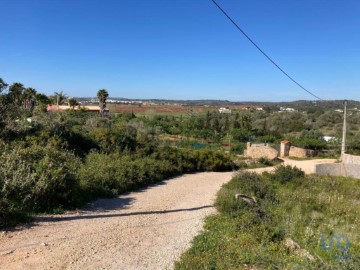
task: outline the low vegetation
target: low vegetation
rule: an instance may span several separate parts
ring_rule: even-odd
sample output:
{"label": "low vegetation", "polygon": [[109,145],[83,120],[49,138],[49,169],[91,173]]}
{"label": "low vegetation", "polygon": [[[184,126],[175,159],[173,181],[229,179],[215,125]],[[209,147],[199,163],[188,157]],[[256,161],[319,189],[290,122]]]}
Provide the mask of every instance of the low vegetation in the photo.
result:
{"label": "low vegetation", "polygon": [[[190,173],[204,171],[230,171],[238,167],[232,161],[230,156],[225,154],[223,149],[195,149],[178,145],[171,145],[159,140],[159,131],[156,126],[149,125],[145,120],[132,114],[122,114],[111,117],[103,117],[102,113],[93,114],[82,111],[69,110],[64,112],[45,112],[46,104],[51,102],[60,104],[67,99],[62,91],[49,98],[31,88],[25,88],[21,83],[14,83],[7,89],[7,85],[0,79],[0,228],[5,228],[30,219],[34,214],[47,212],[56,213],[75,208],[99,197],[109,197],[184,173]],[[100,89],[97,95],[102,109],[108,95],[105,89]]]}
{"label": "low vegetation", "polygon": [[[176,269],[359,269],[360,261],[360,232],[359,223],[360,203],[360,182],[356,179],[322,176],[305,176],[303,172],[296,168],[280,166],[274,173],[265,173],[261,175],[245,172],[241,172],[219,191],[216,204],[219,214],[207,218],[204,232],[196,237],[191,248],[182,256],[180,261],[176,263]],[[256,199],[256,203],[251,203],[234,198],[237,193],[245,194]]]}
{"label": "low vegetation", "polygon": [[[100,197],[109,197],[153,183],[179,174],[203,171],[221,171],[232,170],[237,167],[231,160],[229,156],[219,151],[207,149],[194,150],[162,145],[150,136],[141,137],[136,131],[132,137],[116,128],[91,128],[89,133],[100,133],[95,136],[90,136],[83,130],[80,134],[77,127],[72,125],[66,120],[64,124],[69,130],[61,129],[62,135],[54,137],[53,132],[44,126],[39,127],[24,134],[19,138],[9,140],[0,147],[0,161],[2,165],[0,169],[0,228],[14,225],[18,222],[26,220],[34,213],[45,212],[56,212],[81,206],[88,201]],[[35,136],[37,132],[42,133]]]}
{"label": "low vegetation", "polygon": [[263,158],[255,159],[243,157],[236,157],[235,159],[234,157],[234,162],[239,168],[246,169],[251,169],[267,167],[271,166],[275,166],[281,164],[283,161],[281,159],[277,159],[271,160],[267,158],[261,157]]}

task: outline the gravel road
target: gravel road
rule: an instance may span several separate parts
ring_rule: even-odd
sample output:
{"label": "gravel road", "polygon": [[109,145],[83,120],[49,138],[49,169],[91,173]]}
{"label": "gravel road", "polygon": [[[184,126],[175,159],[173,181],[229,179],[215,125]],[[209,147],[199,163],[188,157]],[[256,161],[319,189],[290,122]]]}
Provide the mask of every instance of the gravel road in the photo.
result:
{"label": "gravel road", "polygon": [[[126,194],[113,199],[103,199],[95,201],[80,211],[53,216],[44,216],[36,218],[33,223],[7,232],[0,232],[0,270],[22,269],[127,269],[172,269],[174,261],[190,246],[191,241],[202,229],[204,217],[216,212],[213,204],[216,194],[222,185],[230,180],[233,174],[232,172],[221,173],[207,172],[205,173],[189,174],[164,181],[144,189]],[[301,168],[301,163],[310,171],[313,162],[289,162]],[[260,172],[273,169],[271,168],[253,170]]]}
{"label": "gravel road", "polygon": [[94,202],[81,211],[64,215],[40,217],[26,228],[0,234],[0,269],[130,269],[171,269],[175,260],[188,248],[193,237],[198,234],[202,227],[204,217],[215,212],[213,205],[216,193],[224,183],[231,179],[232,173],[211,173],[186,174],[185,175],[161,182],[148,188],[120,196],[114,199],[102,199]]}

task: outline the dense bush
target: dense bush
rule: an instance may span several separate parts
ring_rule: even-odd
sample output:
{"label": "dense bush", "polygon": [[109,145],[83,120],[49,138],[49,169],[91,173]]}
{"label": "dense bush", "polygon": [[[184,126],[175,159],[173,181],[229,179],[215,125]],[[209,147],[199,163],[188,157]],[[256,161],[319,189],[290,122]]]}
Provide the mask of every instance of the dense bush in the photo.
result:
{"label": "dense bush", "polygon": [[264,157],[260,157],[262,158],[259,158],[258,162],[263,165],[268,166],[274,165],[273,164],[273,162],[269,159]]}
{"label": "dense bush", "polygon": [[98,147],[102,152],[106,153],[110,153],[116,151],[121,151],[127,149],[131,151],[135,150],[136,146],[136,140],[124,134],[118,130],[107,127],[101,127],[97,128],[91,129],[90,136],[94,141]]}
{"label": "dense bush", "polygon": [[4,198],[0,198],[0,228],[11,227],[9,226],[14,226],[19,223],[28,221],[32,218],[31,217],[29,213],[25,211],[21,211],[21,210],[15,207]]}
{"label": "dense bush", "polygon": [[29,167],[22,161],[15,159],[11,159],[16,156],[11,154],[6,157],[3,154],[0,158],[1,165],[0,170],[0,228],[13,225],[24,219],[24,212],[23,205],[31,199],[29,195],[33,180]]}
{"label": "dense bush", "polygon": [[236,145],[232,145],[231,150],[230,150],[232,154],[243,154],[244,152],[244,145],[242,144],[234,144]]}
{"label": "dense bush", "polygon": [[321,150],[326,148],[326,142],[323,138],[322,134],[318,132],[308,131],[303,131],[299,137],[295,137],[291,136],[288,138],[294,146],[296,146],[308,149],[317,150]]}
{"label": "dense bush", "polygon": [[3,152],[0,158],[1,165],[0,170],[0,191],[1,197],[11,209],[30,212],[37,211],[50,211],[55,208],[70,207],[78,203],[79,195],[78,197],[79,187],[76,177],[76,171],[81,161],[71,153],[66,151],[59,151],[53,148],[34,147],[23,149],[16,148]]}
{"label": "dense bush", "polygon": [[305,175],[304,171],[296,167],[293,167],[289,165],[285,166],[278,166],[275,170],[273,174],[271,174],[271,178],[282,183],[285,183],[290,182],[299,178],[303,178]]}
{"label": "dense bush", "polygon": [[[253,206],[242,201],[234,199],[234,190],[238,193],[244,194],[248,196],[253,197],[262,205],[268,205],[272,204],[276,202],[276,197],[271,183],[269,180],[262,177],[258,174],[249,172],[240,172],[232,179],[233,180],[224,186],[219,193],[216,203],[217,208],[224,213],[228,213],[232,215],[236,214],[237,216],[239,213],[239,209],[244,208],[248,208],[250,205],[252,209]],[[260,210],[257,207],[256,210]]]}
{"label": "dense bush", "polygon": [[164,160],[156,160],[149,157],[145,157],[141,159],[133,159],[129,156],[122,156],[119,154],[103,154],[96,152],[88,154],[84,163],[80,168],[79,172],[80,184],[83,190],[92,198],[99,196],[113,196],[137,187],[140,187],[164,179],[173,175],[174,171],[171,162]]}
{"label": "dense bush", "polygon": [[99,196],[111,196],[139,187],[159,181],[178,174],[199,171],[219,171],[230,170],[233,168],[233,164],[229,158],[218,152],[207,150],[203,150],[179,149],[170,147],[161,148],[155,153],[147,157],[140,158],[129,155],[122,155],[117,153],[107,154],[96,152],[92,152],[86,157],[85,162],[80,166],[79,175],[81,188],[92,198]]}
{"label": "dense bush", "polygon": [[201,149],[197,150],[180,148],[168,147],[162,147],[152,155],[155,159],[166,160],[170,161],[177,171],[183,173],[189,173],[197,171],[228,171],[236,168],[230,157],[226,155],[221,152],[215,150],[205,149]]}
{"label": "dense bush", "polygon": [[233,139],[240,142],[247,142],[249,141],[249,137],[253,135],[254,134],[250,131],[245,129],[233,129],[232,132]]}

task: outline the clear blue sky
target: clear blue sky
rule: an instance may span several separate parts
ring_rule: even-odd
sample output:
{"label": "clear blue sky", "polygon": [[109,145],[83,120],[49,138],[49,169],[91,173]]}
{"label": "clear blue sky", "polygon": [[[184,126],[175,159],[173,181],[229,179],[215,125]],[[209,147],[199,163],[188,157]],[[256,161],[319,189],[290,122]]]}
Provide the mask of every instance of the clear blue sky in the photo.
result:
{"label": "clear blue sky", "polygon": [[[8,83],[21,82],[26,86],[47,94],[62,90],[70,96],[95,96],[98,89],[106,88],[112,97],[186,99],[225,99],[237,101],[282,101],[314,98],[304,92],[277,70],[231,25],[210,0],[0,0],[0,76]],[[351,99],[360,100],[360,0],[217,0],[223,7],[254,41],[282,67],[304,86],[324,99]]]}

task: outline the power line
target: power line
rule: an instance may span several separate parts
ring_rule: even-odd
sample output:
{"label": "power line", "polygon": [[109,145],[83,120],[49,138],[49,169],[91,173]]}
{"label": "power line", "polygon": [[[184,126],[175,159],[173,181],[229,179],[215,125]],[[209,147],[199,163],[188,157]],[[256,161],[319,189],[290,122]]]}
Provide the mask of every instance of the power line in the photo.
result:
{"label": "power line", "polygon": [[322,99],[308,90],[300,84],[287,73],[273,60],[250,38],[239,26],[221,7],[215,0],[211,0],[217,7],[231,22],[253,45],[266,57],[269,61],[287,77],[298,86],[303,90],[307,92],[307,93],[320,100],[324,100]]}

